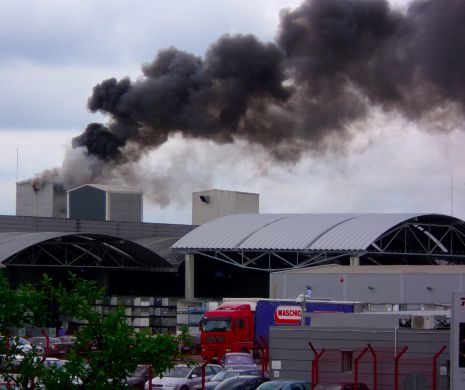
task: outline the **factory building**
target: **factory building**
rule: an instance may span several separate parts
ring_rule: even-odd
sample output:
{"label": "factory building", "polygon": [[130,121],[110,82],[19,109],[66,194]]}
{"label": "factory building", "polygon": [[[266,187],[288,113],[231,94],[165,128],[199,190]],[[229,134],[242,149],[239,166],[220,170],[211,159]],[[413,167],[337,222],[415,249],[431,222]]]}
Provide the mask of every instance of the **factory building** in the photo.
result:
{"label": "factory building", "polygon": [[[445,304],[451,290],[464,291],[465,259],[465,222],[442,214],[258,214],[258,194],[252,194],[215,190],[201,191],[193,194],[193,219],[207,221],[199,226],[132,222],[111,219],[118,215],[132,216],[142,212],[141,193],[119,187],[88,184],[68,192],[69,218],[52,218],[17,216],[0,216],[0,261],[13,283],[38,280],[45,271],[60,281],[71,271],[99,281],[110,296],[144,296],[155,302],[155,297],[184,299],[188,302],[198,302],[226,297],[248,297],[295,298],[310,289],[315,298],[359,301],[391,308],[412,304]],[[94,203],[91,210],[84,208],[89,202]],[[133,205],[121,208],[121,203],[129,204],[134,199]]]}
{"label": "factory building", "polygon": [[[191,231],[174,244],[172,249],[195,259],[194,270],[187,271],[190,263],[186,262],[186,272],[192,275],[210,275],[210,280],[215,281],[215,264],[224,263],[237,268],[266,276],[266,296],[273,298],[294,298],[305,292],[308,285],[321,298],[381,302],[385,297],[391,303],[444,301],[453,287],[464,292],[465,256],[465,222],[451,216],[432,214],[237,214],[223,217],[206,223]],[[186,282],[186,290],[190,286],[190,296],[203,296],[211,292],[209,284],[194,285],[196,278]],[[223,288],[227,285],[227,278],[218,287],[223,296],[229,296]],[[245,288],[235,290],[236,296],[243,296]],[[257,276],[255,286],[262,286],[263,279]],[[339,268],[329,267],[336,264]]]}
{"label": "factory building", "polygon": [[[428,388],[449,389],[451,359],[450,332],[452,294],[465,291],[465,225],[463,221],[446,215],[425,214],[243,214],[226,216],[206,223],[193,230],[174,244],[173,248],[196,258],[196,267],[217,261],[232,264],[239,268],[260,269],[270,274],[268,297],[278,299],[285,298],[304,302],[308,299],[342,301],[354,301],[363,313],[306,313],[302,302],[302,317],[310,317],[310,326],[271,326],[270,331],[270,377],[274,379],[297,378],[315,383],[364,383],[370,388],[399,388],[413,389]],[[195,287],[195,295],[202,294],[203,285]],[[236,290],[244,289],[244,282]]]}

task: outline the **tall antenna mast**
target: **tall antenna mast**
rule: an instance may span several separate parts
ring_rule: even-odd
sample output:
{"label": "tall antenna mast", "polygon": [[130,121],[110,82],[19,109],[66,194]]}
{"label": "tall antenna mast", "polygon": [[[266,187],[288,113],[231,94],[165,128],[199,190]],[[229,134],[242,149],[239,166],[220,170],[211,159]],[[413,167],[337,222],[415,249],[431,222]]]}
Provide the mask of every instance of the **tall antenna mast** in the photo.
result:
{"label": "tall antenna mast", "polygon": [[19,147],[17,147],[16,150],[16,183],[18,182],[19,166]]}
{"label": "tall antenna mast", "polygon": [[453,197],[454,183],[454,177],[452,173],[451,178],[451,195],[450,193],[451,197],[451,216],[453,216],[453,199],[454,201]]}

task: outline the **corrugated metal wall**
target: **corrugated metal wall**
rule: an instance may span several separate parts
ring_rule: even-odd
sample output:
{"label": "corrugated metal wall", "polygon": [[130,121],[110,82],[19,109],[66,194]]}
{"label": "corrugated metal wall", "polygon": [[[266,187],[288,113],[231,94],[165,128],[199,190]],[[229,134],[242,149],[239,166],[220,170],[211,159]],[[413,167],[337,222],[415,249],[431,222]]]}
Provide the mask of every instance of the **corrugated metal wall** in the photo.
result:
{"label": "corrugated metal wall", "polygon": [[68,212],[69,218],[80,218],[96,220],[101,220],[103,221],[107,219],[106,206],[106,193],[99,189],[89,186],[83,186],[68,193],[69,200],[68,204],[69,208]]}
{"label": "corrugated metal wall", "polygon": [[34,191],[33,181],[27,181],[16,184],[16,215],[21,216],[51,217],[64,218],[66,217],[66,196],[65,192],[57,187],[53,182],[49,182],[37,184]]}
{"label": "corrugated metal wall", "polygon": [[142,222],[142,194],[116,193],[109,193],[109,206],[108,204],[109,215],[107,215],[107,219],[114,221]]}

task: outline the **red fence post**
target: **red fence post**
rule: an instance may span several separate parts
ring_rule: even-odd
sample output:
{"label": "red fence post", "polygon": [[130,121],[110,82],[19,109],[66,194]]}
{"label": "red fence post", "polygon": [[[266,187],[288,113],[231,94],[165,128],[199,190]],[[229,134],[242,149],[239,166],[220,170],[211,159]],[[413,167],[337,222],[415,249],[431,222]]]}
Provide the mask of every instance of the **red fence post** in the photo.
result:
{"label": "red fence post", "polygon": [[264,368],[263,377],[266,371],[267,372],[268,372],[269,364],[269,350],[268,346],[265,346],[264,351]]}
{"label": "red fence post", "polygon": [[370,344],[367,344],[368,347],[373,357],[373,390],[377,390],[377,357],[376,353]]}
{"label": "red fence post", "polygon": [[446,346],[444,346],[434,355],[433,360],[433,368],[432,366],[433,372],[433,376],[432,378],[433,382],[432,386],[432,390],[436,390],[437,388],[437,361],[439,357],[444,351],[446,348]]}
{"label": "red fence post", "polygon": [[398,381],[399,361],[403,354],[407,351],[408,347],[409,346],[405,346],[395,358],[395,385],[394,389],[397,390],[399,389],[398,385]]}
{"label": "red fence post", "polygon": [[150,364],[148,371],[148,379],[149,385],[148,389],[151,390],[152,390],[153,374],[153,369],[151,365]]}
{"label": "red fence post", "polygon": [[262,357],[262,376],[266,376],[263,374],[268,371],[269,361],[269,346],[266,341],[264,337],[261,337],[261,344],[263,356]]}
{"label": "red fence post", "polygon": [[201,369],[201,374],[202,378],[201,385],[202,386],[201,389],[204,390],[205,390],[205,374],[207,363],[208,362],[206,362],[202,364]]}
{"label": "red fence post", "polygon": [[318,353],[311,342],[308,342],[308,343],[314,354],[314,359],[312,362],[312,390],[314,390],[316,385],[319,382],[318,373],[319,368],[318,363],[319,359],[323,354],[323,353],[327,350],[323,349]]}
{"label": "red fence post", "polygon": [[363,356],[368,350],[368,349],[366,346],[361,353],[355,358],[355,362],[354,381],[354,389],[357,389],[358,387],[358,365],[360,360]]}
{"label": "red fence post", "polygon": [[50,355],[50,341],[49,337],[42,328],[41,332],[46,339],[46,346],[45,350],[44,355],[42,358],[42,362],[46,361],[45,360],[45,357]]}

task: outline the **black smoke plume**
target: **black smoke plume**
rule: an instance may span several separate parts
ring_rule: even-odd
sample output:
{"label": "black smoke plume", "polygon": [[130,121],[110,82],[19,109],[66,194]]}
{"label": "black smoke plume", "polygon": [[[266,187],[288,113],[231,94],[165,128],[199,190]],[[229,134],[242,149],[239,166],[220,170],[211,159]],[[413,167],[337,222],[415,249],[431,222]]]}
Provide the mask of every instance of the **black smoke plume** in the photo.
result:
{"label": "black smoke plume", "polygon": [[409,120],[420,121],[441,111],[441,121],[463,119],[465,104],[465,0],[438,0],[412,1],[404,12],[393,9],[385,0],[308,0],[294,10],[283,10],[278,33],[274,42],[264,43],[251,35],[223,36],[211,45],[203,58],[172,48],[160,51],[153,62],[142,66],[143,76],[136,81],[111,78],[95,86],[88,103],[89,110],[109,116],[108,125],[90,124],[82,134],[73,140],[73,147],[84,147],[87,155],[103,163],[100,167],[137,161],[143,154],[164,143],[170,135],[180,133],[185,138],[211,140],[221,144],[241,140],[260,145],[277,161],[296,161],[303,152],[320,151],[332,143],[343,142],[349,138],[348,126],[363,118],[373,106],[388,112],[397,112]]}

